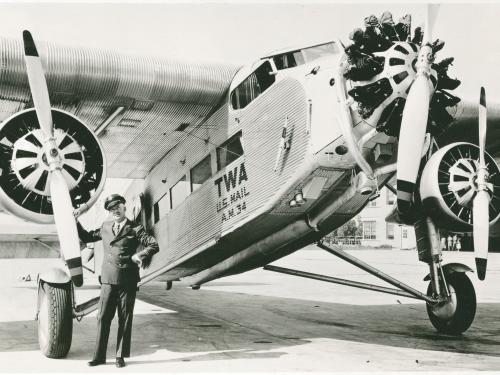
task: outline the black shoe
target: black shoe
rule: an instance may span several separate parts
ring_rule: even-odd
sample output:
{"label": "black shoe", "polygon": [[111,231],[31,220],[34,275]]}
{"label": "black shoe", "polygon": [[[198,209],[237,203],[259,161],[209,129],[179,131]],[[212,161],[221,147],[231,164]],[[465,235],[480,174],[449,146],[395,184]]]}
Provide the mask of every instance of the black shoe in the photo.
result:
{"label": "black shoe", "polygon": [[124,359],[121,357],[117,357],[116,360],[116,367],[119,368],[125,367],[126,364],[125,363]]}
{"label": "black shoe", "polygon": [[88,366],[92,367],[97,366],[103,364],[107,363],[106,362],[106,360],[94,359],[88,362]]}

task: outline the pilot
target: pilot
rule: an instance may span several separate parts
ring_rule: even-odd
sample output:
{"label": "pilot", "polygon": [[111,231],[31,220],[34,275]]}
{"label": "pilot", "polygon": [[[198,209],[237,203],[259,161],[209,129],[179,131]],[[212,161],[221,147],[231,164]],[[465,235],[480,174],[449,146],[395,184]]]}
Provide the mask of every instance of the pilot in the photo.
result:
{"label": "pilot", "polygon": [[[104,222],[99,229],[88,231],[77,221],[78,234],[81,240],[86,243],[102,240],[103,246],[103,259],[101,275],[101,290],[99,302],[96,347],[93,358],[87,365],[92,366],[106,364],[106,352],[111,323],[117,309],[118,313],[118,329],[116,351],[116,366],[120,368],[125,366],[124,358],[130,356],[132,321],[138,281],[140,280],[139,267],[149,264],[152,256],[160,250],[155,238],[147,234],[143,226],[135,224],[125,216],[126,206],[125,198],[118,194],[113,194],[105,199],[104,208],[111,213],[113,220]],[[81,207],[74,211],[74,215],[77,219],[83,211]],[[142,251],[136,252],[140,244],[144,247]]]}

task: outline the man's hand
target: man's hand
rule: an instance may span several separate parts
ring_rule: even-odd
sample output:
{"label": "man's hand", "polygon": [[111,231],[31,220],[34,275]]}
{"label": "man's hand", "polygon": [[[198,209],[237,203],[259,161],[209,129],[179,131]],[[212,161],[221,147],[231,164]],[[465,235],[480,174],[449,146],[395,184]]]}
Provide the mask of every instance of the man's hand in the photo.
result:
{"label": "man's hand", "polygon": [[135,263],[140,267],[142,267],[142,260],[139,256],[138,254],[134,254],[131,258],[131,260]]}

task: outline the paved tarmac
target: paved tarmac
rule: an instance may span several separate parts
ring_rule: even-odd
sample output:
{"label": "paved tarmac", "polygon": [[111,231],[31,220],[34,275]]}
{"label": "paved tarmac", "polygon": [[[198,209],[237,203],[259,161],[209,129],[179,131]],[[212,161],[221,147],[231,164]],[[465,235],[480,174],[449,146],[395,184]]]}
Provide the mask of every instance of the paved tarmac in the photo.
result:
{"label": "paved tarmac", "polygon": [[[500,370],[500,296],[497,289],[500,284],[500,254],[490,254],[486,281],[480,282],[474,274],[469,274],[475,286],[479,304],[474,324],[463,336],[453,337],[437,333],[428,320],[424,303],[416,300],[290,276],[260,269],[214,281],[195,291],[180,283],[175,284],[172,290],[166,292],[164,283],[154,282],[143,286],[139,292],[134,319],[132,355],[124,369],[118,369],[113,365],[117,322],[113,323],[108,350],[108,364],[91,369],[85,364],[92,357],[96,331],[95,315],[74,323],[72,348],[66,359],[57,360],[45,358],[39,351],[34,316],[36,305],[36,273],[56,260],[46,259],[0,259],[0,372],[168,372],[217,372],[374,371],[449,371]],[[356,250],[352,254],[420,290],[425,290],[428,284],[422,280],[427,273],[427,266],[418,262],[416,251],[382,250]],[[300,251],[274,263],[276,265],[382,285],[387,285],[321,250]],[[100,293],[94,277],[87,273],[85,286],[77,291],[77,301],[81,302]],[[444,253],[446,263],[458,261],[473,266],[474,262],[472,253]],[[28,274],[33,278],[28,282],[17,279]]]}

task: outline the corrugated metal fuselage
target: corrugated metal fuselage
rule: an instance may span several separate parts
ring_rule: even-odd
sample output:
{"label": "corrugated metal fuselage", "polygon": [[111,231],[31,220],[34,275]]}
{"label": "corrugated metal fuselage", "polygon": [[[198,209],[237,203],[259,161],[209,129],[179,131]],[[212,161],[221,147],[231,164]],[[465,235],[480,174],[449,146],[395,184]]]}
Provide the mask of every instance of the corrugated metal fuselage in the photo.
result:
{"label": "corrugated metal fuselage", "polygon": [[[153,277],[169,280],[190,276],[193,284],[199,284],[221,276],[261,266],[318,239],[323,235],[346,222],[364,206],[368,198],[354,192],[316,227],[310,225],[312,215],[319,214],[322,208],[337,202],[350,188],[351,175],[355,164],[349,154],[337,154],[335,148],[344,142],[336,119],[336,101],[333,77],[333,70],[337,63],[337,55],[321,61],[322,67],[316,74],[308,74],[312,67],[307,65],[276,72],[274,84],[243,108],[234,109],[229,94],[220,108],[196,128],[183,130],[190,135],[154,168],[146,179],[145,198],[146,218],[160,244],[161,251],[155,255],[152,264],[142,276],[145,281]],[[240,134],[244,154],[223,168],[219,168],[217,160],[217,147],[236,134]],[[210,154],[212,176],[193,192],[191,170]],[[292,207],[290,203],[298,192],[304,195],[304,203]],[[235,78],[230,90],[247,74],[243,69]],[[355,129],[362,135],[370,128],[361,123]],[[288,148],[281,149],[284,126]],[[174,206],[180,195],[183,201]]]}

